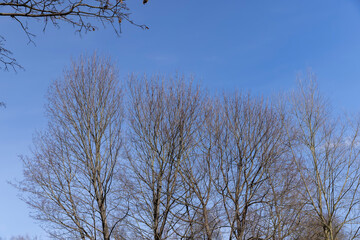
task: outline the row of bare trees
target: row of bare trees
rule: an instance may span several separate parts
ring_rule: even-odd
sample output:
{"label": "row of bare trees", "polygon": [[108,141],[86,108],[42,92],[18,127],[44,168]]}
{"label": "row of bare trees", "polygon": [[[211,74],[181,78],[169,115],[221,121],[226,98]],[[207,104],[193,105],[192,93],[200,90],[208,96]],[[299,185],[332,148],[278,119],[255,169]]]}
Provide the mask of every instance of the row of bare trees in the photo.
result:
{"label": "row of bare trees", "polygon": [[54,239],[152,239],[156,240],[173,239],[273,239],[324,240],[356,239],[360,238],[360,153],[359,136],[360,122],[352,117],[335,114],[318,91],[313,75],[309,75],[306,81],[299,81],[298,89],[291,94],[271,100],[242,93],[225,93],[221,98],[210,94],[190,80],[179,76],[168,78],[157,76],[149,78],[131,75],[126,83],[119,83],[116,67],[108,59],[95,56],[74,63],[64,72],[64,77],[51,85],[46,110],[49,121],[48,128],[35,136],[32,154],[23,157],[24,165],[24,179],[16,185],[23,193],[23,198],[33,210],[32,215]]}

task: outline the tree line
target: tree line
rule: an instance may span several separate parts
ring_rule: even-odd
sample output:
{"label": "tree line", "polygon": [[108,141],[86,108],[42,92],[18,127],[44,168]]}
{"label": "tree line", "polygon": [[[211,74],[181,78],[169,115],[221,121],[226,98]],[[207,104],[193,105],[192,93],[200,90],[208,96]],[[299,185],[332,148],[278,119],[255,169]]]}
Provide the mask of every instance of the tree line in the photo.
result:
{"label": "tree line", "polygon": [[299,80],[297,90],[283,96],[267,98],[242,92],[211,94],[188,78],[178,75],[171,77],[156,75],[151,77],[130,75],[127,81],[119,81],[117,68],[108,58],[95,56],[83,57],[65,70],[62,78],[53,82],[48,90],[46,110],[49,125],[34,138],[31,154],[22,157],[24,165],[24,178],[15,185],[22,193],[22,198],[32,209],[31,216],[38,221],[52,239],[151,239],[156,240],[175,239],[252,240],[268,239],[327,240],[358,239],[360,226],[360,155],[359,137],[360,121],[355,117],[336,113],[318,90],[314,76],[310,72],[303,80]]}

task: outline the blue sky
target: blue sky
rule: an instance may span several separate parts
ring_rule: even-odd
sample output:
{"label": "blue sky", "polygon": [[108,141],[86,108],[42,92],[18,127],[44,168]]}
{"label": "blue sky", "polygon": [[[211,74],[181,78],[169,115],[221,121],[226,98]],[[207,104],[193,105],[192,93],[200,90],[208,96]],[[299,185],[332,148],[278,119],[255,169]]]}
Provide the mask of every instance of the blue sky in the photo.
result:
{"label": "blue sky", "polygon": [[26,37],[17,24],[10,19],[0,18],[0,34],[7,38],[7,47],[13,51],[16,58],[24,67],[26,71],[11,72],[0,72],[0,100],[5,101],[8,107],[0,110],[0,187],[1,191],[0,206],[0,237],[8,237],[19,234],[40,235],[44,234],[29,216],[29,209],[17,197],[17,192],[5,181],[21,179],[22,169],[19,155],[28,153],[34,131],[43,129],[46,124],[43,109],[47,87],[52,81],[61,76],[63,68],[83,53],[91,54],[95,49],[98,53],[111,56],[118,65],[122,79],[132,72],[139,74],[173,74],[177,72],[195,76],[196,80],[211,91],[239,89],[268,96],[279,91],[286,91],[295,87],[297,74],[311,68],[317,75],[319,85],[323,93],[329,97],[336,109],[354,112],[360,111],[360,2],[355,0],[336,1],[332,0],[313,1],[307,0],[241,1],[219,1],[209,0],[185,1],[151,0],[144,7],[140,0],[129,3],[133,13],[132,18],[138,23],[147,24],[150,29],[145,31],[128,24],[123,25],[123,34],[118,38],[110,28],[102,29],[80,36],[76,34],[71,26],[63,25],[58,30],[50,25],[43,34],[40,22],[29,22],[31,29],[36,35],[35,45],[27,43]]}

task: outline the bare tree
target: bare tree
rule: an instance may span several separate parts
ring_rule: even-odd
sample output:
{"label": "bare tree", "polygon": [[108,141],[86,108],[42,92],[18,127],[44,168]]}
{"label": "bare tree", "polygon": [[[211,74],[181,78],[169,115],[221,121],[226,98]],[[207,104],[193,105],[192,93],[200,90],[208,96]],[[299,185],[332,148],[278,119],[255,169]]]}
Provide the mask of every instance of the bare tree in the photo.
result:
{"label": "bare tree", "polygon": [[[302,231],[302,222],[306,222],[308,216],[308,212],[306,208],[306,198],[304,198],[305,189],[303,186],[301,178],[296,166],[293,164],[291,150],[288,142],[295,146],[297,144],[295,131],[285,140],[281,144],[282,153],[265,168],[266,178],[261,191],[266,192],[261,208],[256,209],[250,214],[251,224],[254,226],[252,236],[256,236],[259,231],[264,239],[282,240],[289,239],[297,239],[298,233]],[[286,98],[281,95],[272,98],[272,106],[275,110],[276,118],[282,121],[282,126],[291,124],[291,119],[287,111],[287,105]],[[284,130],[282,135],[286,135]]]}
{"label": "bare tree", "polygon": [[213,154],[217,133],[216,127],[219,120],[219,105],[217,100],[206,98],[201,108],[203,110],[198,112],[198,122],[194,138],[195,140],[192,154],[182,162],[180,172],[183,191],[178,198],[179,205],[183,207],[183,212],[177,214],[179,222],[183,226],[182,230],[177,233],[181,239],[220,239],[221,235],[220,228],[221,228],[220,208],[218,199],[216,199],[213,183]]}
{"label": "bare tree", "polygon": [[286,126],[288,133],[292,131],[296,131],[299,145],[290,144],[292,149],[293,161],[301,175],[302,183],[305,188],[306,197],[310,207],[315,217],[312,222],[317,224],[322,231],[320,235],[321,239],[331,240],[340,239],[340,233],[348,235],[347,239],[354,239],[359,237],[359,188],[360,184],[359,139],[360,122],[349,119],[342,119],[330,111],[329,103],[322,97],[317,88],[314,75],[309,73],[306,80],[299,81],[299,88],[291,97],[292,106],[290,112],[293,118],[292,127]]}
{"label": "bare tree", "polygon": [[191,83],[186,83],[182,77],[176,77],[175,80],[171,79],[166,84],[161,76],[157,76],[149,81],[145,77],[142,81],[132,75],[129,82],[130,95],[129,100],[129,135],[128,158],[130,167],[129,171],[135,187],[133,193],[131,214],[133,227],[140,239],[147,239],[162,240],[173,236],[176,231],[178,220],[176,216],[182,210],[178,203],[177,198],[181,190],[181,178],[180,174],[181,166],[189,157],[195,144],[195,136],[201,103],[199,89],[191,87]]}
{"label": "bare tree", "polygon": [[213,168],[218,170],[213,182],[219,195],[222,200],[223,209],[229,231],[229,239],[246,239],[250,237],[260,237],[264,234],[259,229],[255,229],[257,219],[251,216],[259,214],[265,201],[265,197],[268,193],[268,189],[263,187],[268,178],[267,173],[267,169],[284,153],[284,132],[282,128],[281,118],[273,107],[263,100],[246,95],[235,94],[235,95],[224,97],[223,108],[221,114],[222,118],[219,122],[219,131],[220,131],[215,149],[216,159]]}
{"label": "bare tree", "polygon": [[[227,95],[221,100],[211,97],[181,77],[169,78],[156,76],[148,80],[146,76],[141,79],[131,75],[128,82],[126,134],[126,148],[122,151],[123,120],[122,93],[117,80],[117,71],[108,59],[95,56],[88,58],[83,58],[65,71],[63,79],[54,82],[50,87],[46,111],[49,121],[48,128],[35,136],[32,154],[22,158],[24,162],[24,179],[17,186],[23,193],[23,198],[33,210],[32,216],[41,222],[52,238],[60,239],[102,239],[106,240],[145,239],[153,240],[180,239],[254,239],[280,240],[293,239],[331,240],[356,239],[360,237],[360,152],[359,139],[360,121],[337,117],[328,109],[328,104],[321,96],[310,74],[310,81],[299,85],[299,90],[291,95],[290,100],[279,105],[261,98],[238,94]],[[120,158],[121,152],[125,153],[125,159]]]}
{"label": "bare tree", "polygon": [[22,158],[24,163],[24,180],[17,186],[23,193],[23,197],[27,204],[34,210],[32,216],[43,223],[43,227],[53,238],[62,239],[100,239],[109,240],[126,213],[126,209],[123,209],[124,187],[120,178],[119,156],[122,145],[121,124],[123,116],[122,97],[117,78],[117,71],[109,60],[95,55],[90,58],[83,58],[65,71],[63,79],[54,82],[49,89],[48,99],[47,114],[49,121],[48,128],[34,139],[34,147],[31,155]]}
{"label": "bare tree", "polygon": [[[61,23],[68,23],[74,26],[77,32],[82,32],[95,31],[100,26],[104,26],[108,25],[112,26],[117,35],[121,30],[121,24],[125,21],[144,29],[148,26],[135,24],[130,18],[130,13],[125,0],[98,0],[94,1],[88,0],[77,0],[73,1],[69,0],[6,0],[0,2],[0,17],[9,17],[18,23],[28,38],[29,42],[33,42],[34,33],[31,33],[28,20],[31,19],[43,21],[43,30],[49,24],[59,27]],[[0,61],[4,69],[20,67],[16,59],[12,57],[12,52],[4,47],[6,38],[0,35]]]}
{"label": "bare tree", "polygon": [[[324,230],[322,222],[314,211],[308,211],[307,213],[299,224],[299,228],[297,232],[293,235],[293,239],[302,240],[309,240],[307,239],[316,240],[323,240],[328,238],[324,235]],[[335,239],[338,240],[343,240],[352,239],[352,237],[342,229],[337,235]],[[338,226],[339,222],[338,222],[336,218],[333,222],[334,224],[334,231]]]}
{"label": "bare tree", "polygon": [[258,225],[266,239],[280,240],[291,239],[297,239],[299,232],[303,231],[303,223],[308,224],[309,213],[306,208],[307,201],[304,197],[304,188],[300,177],[296,167],[293,163],[290,155],[286,154],[279,158],[266,170],[267,174],[267,180],[264,187],[268,193],[265,197],[264,204],[259,218]]}

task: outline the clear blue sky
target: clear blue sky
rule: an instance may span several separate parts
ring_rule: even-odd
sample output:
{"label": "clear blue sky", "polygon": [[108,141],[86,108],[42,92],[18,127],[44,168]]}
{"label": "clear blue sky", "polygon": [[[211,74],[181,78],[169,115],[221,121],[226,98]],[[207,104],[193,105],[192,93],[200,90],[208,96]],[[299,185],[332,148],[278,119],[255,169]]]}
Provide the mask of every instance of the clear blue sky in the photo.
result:
{"label": "clear blue sky", "polygon": [[151,0],[144,7],[141,0],[131,1],[134,21],[148,25],[150,29],[145,31],[129,25],[123,25],[123,35],[117,37],[110,28],[103,29],[78,37],[70,26],[62,25],[59,31],[50,25],[44,34],[39,23],[31,22],[30,27],[37,36],[35,40],[36,46],[27,43],[26,37],[18,25],[10,19],[0,17],[0,35],[7,37],[7,46],[26,70],[17,72],[0,72],[0,100],[6,101],[7,109],[0,109],[0,236],[7,237],[19,234],[40,235],[45,234],[29,217],[29,209],[17,198],[17,192],[5,181],[22,178],[22,166],[18,155],[27,154],[35,131],[43,129],[46,123],[43,112],[46,90],[51,81],[61,76],[63,68],[70,63],[71,58],[76,58],[83,53],[91,53],[96,49],[99,53],[109,55],[118,64],[122,78],[130,73],[147,74],[161,73],[170,74],[177,72],[187,75],[191,74],[211,91],[236,89],[249,90],[254,93],[268,95],[278,91],[286,91],[294,87],[297,74],[310,68],[317,74],[320,88],[332,101],[336,109],[351,111],[360,111],[360,1],[352,0],[327,0],[317,1],[303,0],[221,1],[207,0],[185,1]]}

